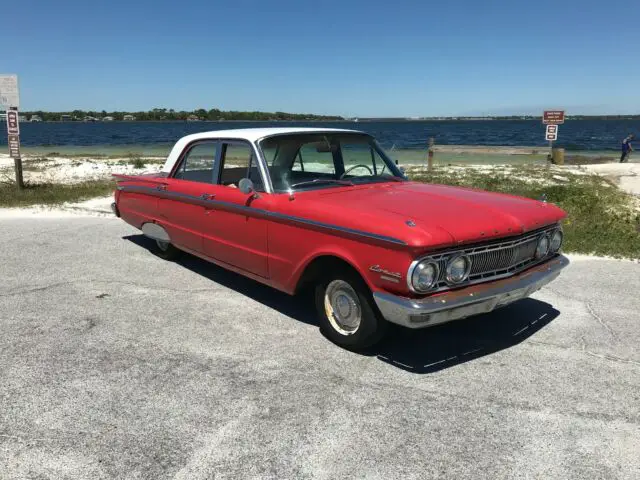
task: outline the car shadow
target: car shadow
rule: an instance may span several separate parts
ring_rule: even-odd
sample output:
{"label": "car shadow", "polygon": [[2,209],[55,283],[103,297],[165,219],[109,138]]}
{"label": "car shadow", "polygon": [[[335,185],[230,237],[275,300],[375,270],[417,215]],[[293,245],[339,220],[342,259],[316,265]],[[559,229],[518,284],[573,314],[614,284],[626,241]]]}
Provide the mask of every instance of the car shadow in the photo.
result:
{"label": "car shadow", "polygon": [[476,316],[429,328],[413,330],[401,327],[393,327],[394,332],[387,340],[372,350],[362,354],[376,356],[379,360],[407,371],[424,374],[440,371],[515,346],[528,338],[550,323],[559,315],[559,311],[547,303],[531,298],[527,298],[489,313]]}
{"label": "car shadow", "polygon": [[[440,371],[515,346],[531,336],[554,320],[560,313],[550,305],[538,300],[527,298],[493,312],[429,328],[413,330],[393,325],[387,339],[375,347],[359,354],[378,358],[382,362],[410,372],[422,374]],[[185,253],[175,263],[221,285],[233,290],[300,322],[318,326],[317,321],[308,296],[291,296],[243,276],[191,255]],[[127,240],[152,252],[154,242],[142,234],[122,237]]]}
{"label": "car shadow", "polygon": [[[318,325],[314,312],[309,307],[304,298],[300,296],[294,297],[236,273],[223,268],[192,255],[184,253],[174,263],[223,286],[235,291],[298,321],[312,325]],[[152,252],[155,242],[142,234],[124,236],[123,238]]]}

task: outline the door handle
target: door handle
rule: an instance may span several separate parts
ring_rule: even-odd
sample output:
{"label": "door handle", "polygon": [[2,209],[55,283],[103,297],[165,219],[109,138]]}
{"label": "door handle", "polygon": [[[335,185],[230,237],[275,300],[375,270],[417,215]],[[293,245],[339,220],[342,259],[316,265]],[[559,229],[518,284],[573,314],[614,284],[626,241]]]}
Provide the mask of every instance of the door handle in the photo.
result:
{"label": "door handle", "polygon": [[155,188],[160,191],[166,191],[167,189],[167,185],[165,184],[161,184],[163,185],[159,185]]}
{"label": "door handle", "polygon": [[201,195],[201,199],[205,200],[209,200],[215,198],[215,194],[204,193],[202,194]]}

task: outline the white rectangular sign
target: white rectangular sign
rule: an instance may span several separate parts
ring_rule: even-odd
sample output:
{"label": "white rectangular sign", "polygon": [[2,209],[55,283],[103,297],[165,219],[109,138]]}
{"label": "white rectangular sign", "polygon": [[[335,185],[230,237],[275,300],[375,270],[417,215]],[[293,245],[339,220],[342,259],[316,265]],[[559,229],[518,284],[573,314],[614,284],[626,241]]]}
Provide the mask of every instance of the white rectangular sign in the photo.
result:
{"label": "white rectangular sign", "polygon": [[16,158],[20,158],[20,146],[19,135],[8,135],[8,142],[10,157],[15,159]]}
{"label": "white rectangular sign", "polygon": [[546,127],[546,140],[549,141],[556,141],[557,139],[558,129],[558,125],[552,124],[548,124]]}
{"label": "white rectangular sign", "polygon": [[17,75],[0,75],[0,106],[7,108],[12,107],[19,108],[19,101],[18,80]]}

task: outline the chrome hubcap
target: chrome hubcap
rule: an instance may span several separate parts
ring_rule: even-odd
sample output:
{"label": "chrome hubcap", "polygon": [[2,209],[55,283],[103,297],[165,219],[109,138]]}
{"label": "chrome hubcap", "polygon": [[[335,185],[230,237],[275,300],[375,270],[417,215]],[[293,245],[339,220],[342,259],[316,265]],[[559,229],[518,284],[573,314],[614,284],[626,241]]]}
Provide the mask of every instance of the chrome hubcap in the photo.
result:
{"label": "chrome hubcap", "polygon": [[339,333],[346,336],[356,333],[361,323],[361,306],[357,295],[353,288],[346,282],[341,280],[334,280],[328,284],[325,294],[324,301],[325,312],[333,328]]}
{"label": "chrome hubcap", "polygon": [[161,240],[156,240],[157,245],[160,250],[164,252],[165,252],[168,250],[169,246],[169,242],[159,241]]}

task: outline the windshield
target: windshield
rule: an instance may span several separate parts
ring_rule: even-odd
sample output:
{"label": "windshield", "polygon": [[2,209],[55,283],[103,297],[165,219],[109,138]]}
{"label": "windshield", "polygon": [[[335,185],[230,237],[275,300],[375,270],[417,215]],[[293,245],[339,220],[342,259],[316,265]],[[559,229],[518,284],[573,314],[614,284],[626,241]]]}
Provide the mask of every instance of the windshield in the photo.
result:
{"label": "windshield", "polygon": [[295,134],[270,137],[259,143],[266,160],[275,193],[295,190],[302,190],[389,181],[403,181],[404,177],[395,164],[386,155],[372,137],[363,134],[339,133],[315,133],[311,134]]}

